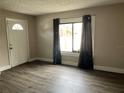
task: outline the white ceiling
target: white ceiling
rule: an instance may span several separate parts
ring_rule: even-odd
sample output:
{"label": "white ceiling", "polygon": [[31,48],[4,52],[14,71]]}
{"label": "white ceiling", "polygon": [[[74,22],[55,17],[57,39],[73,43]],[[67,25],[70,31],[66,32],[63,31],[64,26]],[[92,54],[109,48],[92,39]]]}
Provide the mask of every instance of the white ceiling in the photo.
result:
{"label": "white ceiling", "polygon": [[5,9],[7,10],[16,12],[21,13],[32,15],[40,15],[49,13],[58,12],[73,10],[78,9],[84,8],[97,6],[104,5],[119,3],[120,3],[124,2],[124,0],[0,0],[0,8]]}

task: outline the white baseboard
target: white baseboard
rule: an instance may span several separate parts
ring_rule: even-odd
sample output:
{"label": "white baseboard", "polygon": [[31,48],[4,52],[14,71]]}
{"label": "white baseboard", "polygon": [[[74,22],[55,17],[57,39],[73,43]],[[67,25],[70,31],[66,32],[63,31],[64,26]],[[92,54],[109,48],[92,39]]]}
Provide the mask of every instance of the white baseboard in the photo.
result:
{"label": "white baseboard", "polygon": [[[97,70],[105,71],[110,72],[120,73],[124,74],[124,69],[116,68],[112,67],[102,66],[94,65],[94,69]],[[34,58],[29,61],[33,61],[38,60],[42,61],[53,62],[53,59],[47,58],[42,58],[36,57],[38,58]],[[68,65],[68,62],[70,66],[71,65],[76,66],[76,64],[70,64],[74,62],[69,62],[65,61],[63,62],[64,64],[67,63]]]}
{"label": "white baseboard", "polygon": [[110,72],[120,73],[124,74],[124,69],[116,68],[112,67],[100,66],[95,65],[94,68],[96,70],[98,70]]}
{"label": "white baseboard", "polygon": [[6,65],[8,66],[0,67],[0,72],[11,68],[11,66],[10,65]]}
{"label": "white baseboard", "polygon": [[30,62],[38,60],[37,56],[36,58],[30,58],[28,61]]}
{"label": "white baseboard", "polygon": [[35,57],[37,58],[32,58],[28,61],[30,62],[38,60],[41,61],[53,62],[53,60],[49,58],[43,58]]}
{"label": "white baseboard", "polygon": [[[36,57],[38,58],[34,58],[30,60],[30,62],[33,61],[37,60],[42,61],[44,61],[52,63],[53,61],[53,59],[47,58],[40,58]],[[77,66],[76,63],[69,61],[62,61],[62,63],[68,65]]]}
{"label": "white baseboard", "polygon": [[47,58],[38,58],[38,60],[42,61],[53,62],[53,59]]}

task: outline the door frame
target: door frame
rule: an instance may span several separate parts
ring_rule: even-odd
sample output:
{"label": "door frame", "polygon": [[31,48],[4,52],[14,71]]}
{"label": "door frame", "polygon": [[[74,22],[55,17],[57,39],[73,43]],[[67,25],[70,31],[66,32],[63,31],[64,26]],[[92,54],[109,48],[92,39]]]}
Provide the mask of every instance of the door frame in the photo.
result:
{"label": "door frame", "polygon": [[27,48],[28,56],[27,54],[28,58],[27,62],[28,62],[30,58],[30,54],[29,51],[30,53],[29,48],[29,39],[28,26],[28,21],[23,19],[19,19],[9,18],[5,18],[6,26],[7,40],[8,53],[9,63],[9,64],[12,69],[12,64],[11,60],[10,55],[9,43],[10,43],[9,39],[9,35],[8,30],[9,32],[8,25],[8,21],[23,21],[26,25],[25,29],[26,27],[26,30],[27,42],[27,46],[28,50]]}

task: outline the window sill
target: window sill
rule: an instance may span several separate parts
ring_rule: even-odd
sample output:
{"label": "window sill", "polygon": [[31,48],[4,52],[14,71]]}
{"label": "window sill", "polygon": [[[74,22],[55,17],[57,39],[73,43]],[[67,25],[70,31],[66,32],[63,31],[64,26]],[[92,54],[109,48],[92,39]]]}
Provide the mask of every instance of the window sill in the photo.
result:
{"label": "window sill", "polygon": [[60,53],[64,56],[69,56],[78,57],[79,55],[79,53],[71,52],[62,52]]}

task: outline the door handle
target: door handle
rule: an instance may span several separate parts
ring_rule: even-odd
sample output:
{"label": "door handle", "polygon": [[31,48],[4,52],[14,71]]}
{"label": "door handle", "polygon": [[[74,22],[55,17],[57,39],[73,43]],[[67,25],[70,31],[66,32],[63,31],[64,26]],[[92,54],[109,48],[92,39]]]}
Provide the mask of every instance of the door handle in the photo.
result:
{"label": "door handle", "polygon": [[12,44],[9,44],[9,49],[12,50],[13,48],[12,49]]}
{"label": "door handle", "polygon": [[14,48],[10,47],[9,49],[12,50]]}

